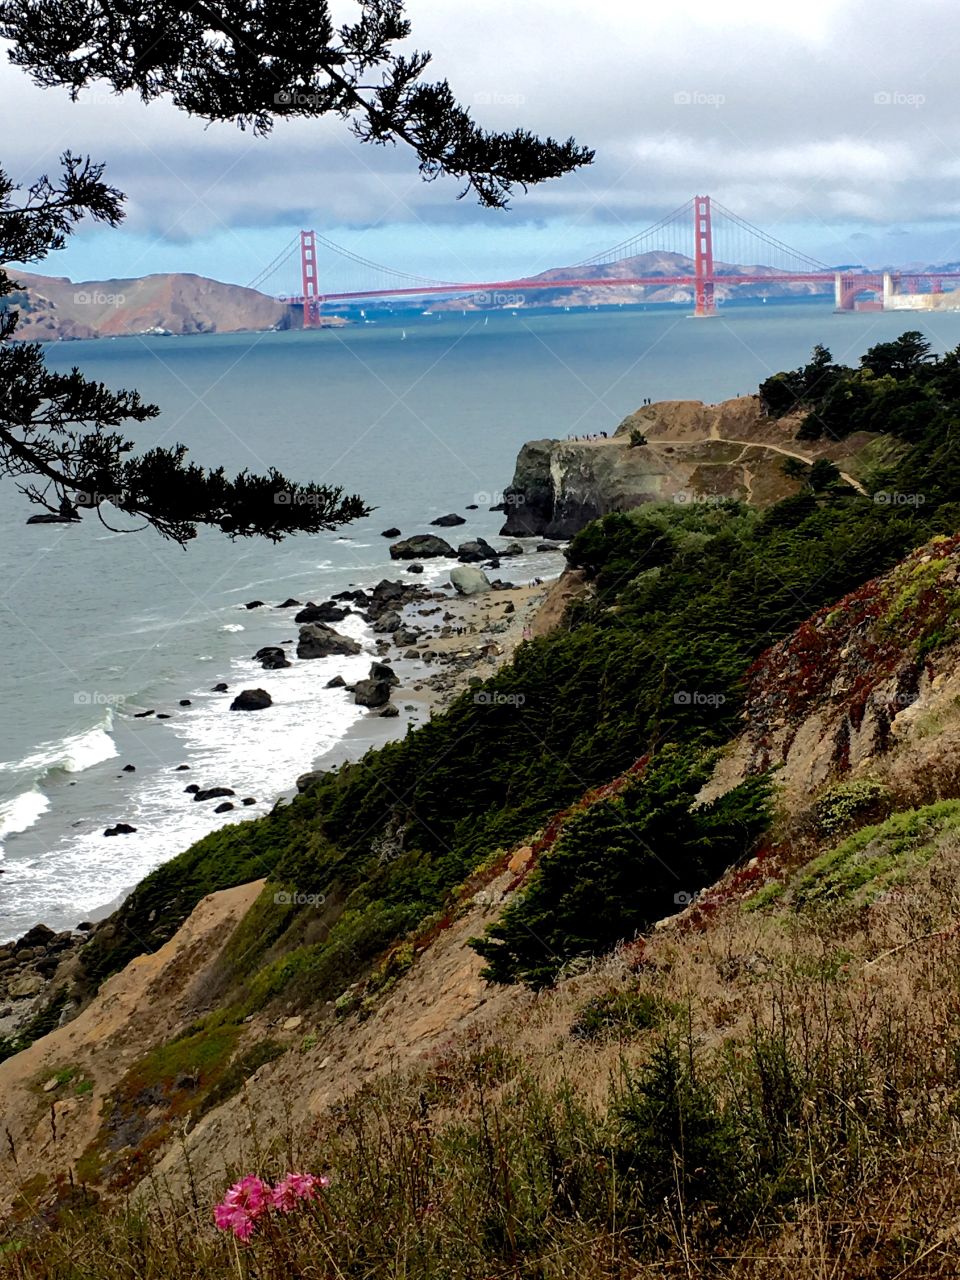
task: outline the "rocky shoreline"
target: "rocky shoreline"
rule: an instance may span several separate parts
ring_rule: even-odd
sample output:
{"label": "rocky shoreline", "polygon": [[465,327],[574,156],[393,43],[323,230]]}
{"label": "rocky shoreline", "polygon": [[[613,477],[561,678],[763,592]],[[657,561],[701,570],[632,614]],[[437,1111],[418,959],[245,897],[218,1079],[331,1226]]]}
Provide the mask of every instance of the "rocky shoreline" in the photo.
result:
{"label": "rocky shoreline", "polygon": [[[372,630],[374,643],[368,677],[350,683],[338,676],[326,683],[368,711],[296,784],[301,791],[320,773],[397,737],[445,707],[468,686],[491,676],[532,629],[533,623],[563,565],[561,549],[552,543],[526,547],[516,542],[498,552],[482,540],[459,547],[427,548],[428,535],[405,540],[415,544],[419,556],[458,557],[446,582],[428,586],[417,581],[382,579],[374,588],[346,590],[321,603],[288,599],[277,608],[297,608],[298,640],[289,642],[300,660],[361,652],[364,646],[336,630],[336,624],[356,612]],[[85,993],[74,990],[77,954],[110,916],[58,932],[39,922],[19,938],[0,946],[0,1060],[49,1030],[70,1021],[81,1009]],[[490,578],[478,562],[494,573],[501,561],[536,551],[538,573],[531,582],[515,583],[498,576]],[[231,698],[229,714],[255,715],[272,704],[264,690],[230,688],[224,683],[217,688]],[[228,786],[202,790],[191,784],[189,800],[218,800],[217,812],[226,813],[242,805]],[[285,646],[264,646],[255,656],[266,672],[292,665]],[[423,567],[416,561],[407,567],[416,579]],[[263,608],[263,601],[249,601],[246,608]],[[135,827],[117,834],[134,836]],[[116,827],[108,826],[103,834],[115,834]]]}

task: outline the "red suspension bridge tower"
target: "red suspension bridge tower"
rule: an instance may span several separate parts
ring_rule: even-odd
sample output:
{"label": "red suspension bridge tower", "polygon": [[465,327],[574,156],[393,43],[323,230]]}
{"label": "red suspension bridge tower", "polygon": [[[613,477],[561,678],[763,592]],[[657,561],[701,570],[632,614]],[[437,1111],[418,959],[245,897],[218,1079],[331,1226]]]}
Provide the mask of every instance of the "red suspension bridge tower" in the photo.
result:
{"label": "red suspension bridge tower", "polygon": [[319,326],[321,321],[320,312],[322,300],[319,291],[319,284],[317,271],[316,234],[313,230],[301,230],[300,241],[303,312],[303,327],[307,328]]}
{"label": "red suspension bridge tower", "polygon": [[715,315],[713,247],[711,216],[711,202],[709,196],[694,196],[695,245],[695,304],[694,315],[699,318]]}

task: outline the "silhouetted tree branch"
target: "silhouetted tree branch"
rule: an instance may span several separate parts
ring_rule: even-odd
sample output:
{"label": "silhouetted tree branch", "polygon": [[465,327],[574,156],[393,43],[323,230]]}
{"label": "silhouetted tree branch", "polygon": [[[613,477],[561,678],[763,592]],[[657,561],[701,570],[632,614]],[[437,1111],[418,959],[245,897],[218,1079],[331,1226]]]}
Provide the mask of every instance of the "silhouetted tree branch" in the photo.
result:
{"label": "silhouetted tree branch", "polygon": [[358,21],[336,27],[326,0],[154,0],[147,5],[126,0],[0,0],[0,34],[14,42],[11,58],[43,86],[67,86],[74,96],[93,80],[106,80],[118,93],[133,89],[146,102],[168,93],[177,106],[209,121],[231,121],[267,134],[277,118],[340,116],[361,140],[382,145],[403,141],[416,151],[423,176],[429,180],[445,174],[466,180],[461,196],[472,189],[483,206],[505,207],[515,185],[523,189],[592,162],[593,152],[569,140],[541,139],[526,131],[492,132],[479,128],[445,81],[426,83],[422,78],[431,60],[429,52],[398,53],[395,46],[411,34],[402,0],[360,0]]}

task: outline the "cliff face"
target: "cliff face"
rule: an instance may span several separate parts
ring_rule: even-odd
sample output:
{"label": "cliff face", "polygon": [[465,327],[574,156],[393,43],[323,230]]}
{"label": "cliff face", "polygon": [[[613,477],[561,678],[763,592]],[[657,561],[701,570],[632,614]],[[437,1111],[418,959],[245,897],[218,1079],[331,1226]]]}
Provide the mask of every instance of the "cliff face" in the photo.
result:
{"label": "cliff face", "polygon": [[40,341],[118,336],[155,331],[177,334],[250,331],[289,327],[296,316],[287,305],[257,291],[191,274],[157,274],[139,278],[74,282],[64,277],[50,277],[17,271],[16,277],[25,289],[11,300],[21,315],[16,335],[19,340]]}
{"label": "cliff face", "polygon": [[955,794],[957,750],[960,745],[960,535],[935,539],[916,551],[889,573],[869,582],[834,605],[819,611],[786,639],[765,652],[748,673],[744,730],[727,751],[703,797],[713,798],[752,774],[774,769],[786,803],[802,801],[820,787],[850,776],[888,783],[920,804]]}
{"label": "cliff face", "polygon": [[[535,440],[522,446],[512,483],[505,493],[507,517],[502,534],[569,538],[597,516],[628,510],[650,502],[707,502],[730,498],[765,506],[795,492],[799,483],[784,476],[783,463],[790,456],[810,462],[824,456],[849,469],[844,477],[856,487],[856,456],[871,437],[860,435],[827,445],[796,442],[797,420],[787,417],[775,421],[763,415],[758,398],[752,395],[712,405],[697,401],[665,401],[646,406],[627,417],[610,438],[583,440]],[[647,443],[634,446],[630,438],[638,431]]]}

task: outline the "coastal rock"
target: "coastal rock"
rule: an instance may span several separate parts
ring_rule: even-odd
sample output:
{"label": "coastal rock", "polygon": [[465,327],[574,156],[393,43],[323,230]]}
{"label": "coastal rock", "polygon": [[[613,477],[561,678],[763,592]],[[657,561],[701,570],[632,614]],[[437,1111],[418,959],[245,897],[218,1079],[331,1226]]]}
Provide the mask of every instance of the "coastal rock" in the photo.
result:
{"label": "coastal rock", "polygon": [[342,675],[338,674],[326,683],[325,688],[340,688],[344,687],[346,683]]}
{"label": "coastal rock", "polygon": [[[289,667],[291,664],[283,649],[278,646],[264,646],[254,656],[254,660],[259,661],[263,670],[274,670]],[[254,709],[245,707],[231,709]]]}
{"label": "coastal rock", "polygon": [[373,628],[374,632],[379,633],[391,633],[397,631],[402,625],[402,619],[398,612],[392,610],[385,613],[374,623]]}
{"label": "coastal rock", "polygon": [[291,597],[287,599],[282,603],[276,606],[278,609],[282,609],[294,607],[300,607],[300,602],[296,599]]}
{"label": "coastal rock", "polygon": [[387,662],[375,662],[371,663],[368,679],[376,681],[384,681],[392,685],[399,685],[399,678],[394,670]]}
{"label": "coastal rock", "polygon": [[272,707],[272,698],[266,690],[257,688],[243,690],[235,697],[230,706],[231,711],[255,711]]}
{"label": "coastal rock", "polygon": [[392,559],[407,559],[416,560],[441,557],[455,558],[456,553],[451,545],[443,539],[435,535],[416,535],[389,546],[389,551]]}
{"label": "coastal rock", "polygon": [[401,536],[401,530],[395,527],[391,527],[381,532],[381,536],[385,538],[393,538]]}
{"label": "coastal rock", "polygon": [[378,713],[381,718],[394,718],[399,716],[399,709],[393,703],[389,703],[383,707]]}
{"label": "coastal rock", "polygon": [[383,679],[366,679],[357,682],[354,688],[354,701],[356,705],[372,708],[383,707],[389,700],[391,695],[392,683]]}
{"label": "coastal rock", "polygon": [[194,801],[205,801],[210,799],[214,799],[234,796],[236,792],[232,789],[227,787],[213,787],[206,789],[198,789],[194,796]]}
{"label": "coastal rock", "polygon": [[22,956],[23,952],[30,948],[45,947],[57,936],[54,930],[41,922],[33,926],[13,944],[13,949],[17,954]]}
{"label": "coastal rock", "polygon": [[419,638],[419,632],[408,627],[402,627],[393,632],[393,639],[395,644],[400,647],[408,646],[416,643]]}
{"label": "coastal rock", "polygon": [[224,692],[228,691],[228,684],[225,682],[218,682],[212,689],[213,692]]}
{"label": "coastal rock", "polygon": [[465,518],[455,513],[451,513],[437,518],[430,522],[431,526],[438,527],[455,527],[466,523]]}
{"label": "coastal rock", "polygon": [[331,601],[316,605],[309,605],[300,610],[295,616],[294,621],[298,623],[322,622],[327,623],[342,621],[351,611],[348,607],[338,605]]}
{"label": "coastal rock", "polygon": [[300,627],[299,638],[297,646],[297,656],[303,659],[321,658],[333,655],[351,655],[361,652],[360,642],[340,634],[322,622],[304,624]]}
{"label": "coastal rock", "polygon": [[252,797],[246,797],[241,801],[242,805],[247,807],[257,804],[256,798]]}
{"label": "coastal rock", "polygon": [[415,574],[419,574],[423,572],[423,566],[420,564],[415,562],[406,567],[406,572]]}
{"label": "coastal rock", "polygon": [[248,610],[252,610],[258,608],[263,607],[264,603],[262,600],[252,600],[254,601],[247,602],[244,607]]}
{"label": "coastal rock", "polygon": [[71,523],[79,521],[79,517],[74,515],[62,515],[55,513],[43,513],[28,517],[25,523],[29,525]]}
{"label": "coastal rock", "polygon": [[302,794],[309,790],[318,781],[325,776],[324,771],[316,770],[301,774],[296,780],[296,787],[298,792]]}
{"label": "coastal rock", "polygon": [[26,973],[17,977],[8,985],[7,992],[8,996],[15,999],[33,997],[41,992],[45,984],[44,979],[37,973]]}
{"label": "coastal rock", "polygon": [[214,813],[222,813],[234,810],[234,806],[229,800],[215,806]]}
{"label": "coastal rock", "polygon": [[483,537],[460,544],[457,550],[457,559],[463,563],[479,563],[484,560],[495,559],[498,553]]}
{"label": "coastal rock", "polygon": [[464,565],[459,565],[451,571],[450,580],[459,595],[470,596],[486,592],[491,589],[491,583],[483,571],[472,566]]}
{"label": "coastal rock", "polygon": [[500,559],[505,558],[519,556],[524,554],[524,549],[520,543],[516,542],[511,542],[504,548],[497,553]]}
{"label": "coastal rock", "polygon": [[136,767],[132,764],[128,764],[122,767],[122,772],[131,773],[136,771]]}
{"label": "coastal rock", "polygon": [[181,764],[176,767],[174,771],[189,771],[190,766],[186,764]]}
{"label": "coastal rock", "polygon": [[103,833],[104,836],[115,836],[135,833],[137,828],[125,822],[119,822],[114,825],[105,829]]}
{"label": "coastal rock", "polygon": [[185,698],[179,700],[179,705],[184,707],[193,705],[190,699]]}

